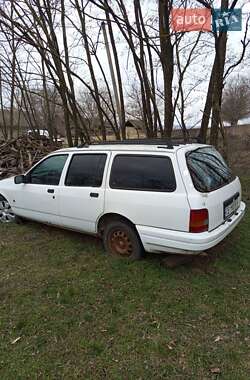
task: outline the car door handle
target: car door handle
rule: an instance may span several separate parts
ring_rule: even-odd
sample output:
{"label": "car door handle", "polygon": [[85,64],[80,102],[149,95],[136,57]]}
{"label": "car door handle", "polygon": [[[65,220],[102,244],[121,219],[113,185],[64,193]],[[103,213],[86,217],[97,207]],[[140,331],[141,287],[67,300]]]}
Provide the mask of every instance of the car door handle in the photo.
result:
{"label": "car door handle", "polygon": [[97,193],[91,192],[90,195],[90,197],[97,198],[99,197],[99,193]]}
{"label": "car door handle", "polygon": [[52,194],[56,191],[54,189],[47,189],[47,192]]}

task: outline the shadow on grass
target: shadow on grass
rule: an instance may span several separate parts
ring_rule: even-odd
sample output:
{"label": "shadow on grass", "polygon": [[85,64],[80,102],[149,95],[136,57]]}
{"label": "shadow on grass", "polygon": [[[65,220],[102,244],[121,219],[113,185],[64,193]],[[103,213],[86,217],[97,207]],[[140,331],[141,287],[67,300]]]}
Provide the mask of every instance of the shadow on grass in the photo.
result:
{"label": "shadow on grass", "polygon": [[[236,245],[240,238],[238,230],[236,230],[227,238],[213,248],[204,252],[202,252],[196,255],[184,255],[160,253],[155,254],[145,252],[143,259],[153,265],[157,265],[161,264],[162,266],[173,270],[182,266],[184,266],[194,272],[201,273],[214,273],[216,270],[216,262],[226,256],[231,247]],[[25,225],[30,226],[32,229],[30,237],[26,234],[25,240],[35,238],[37,230],[45,234],[54,239],[60,239],[63,233],[63,237],[72,241],[78,242],[95,250],[104,252],[103,242],[100,238],[82,233],[47,225],[42,224],[31,221],[25,221]],[[124,259],[116,259],[120,261]]]}

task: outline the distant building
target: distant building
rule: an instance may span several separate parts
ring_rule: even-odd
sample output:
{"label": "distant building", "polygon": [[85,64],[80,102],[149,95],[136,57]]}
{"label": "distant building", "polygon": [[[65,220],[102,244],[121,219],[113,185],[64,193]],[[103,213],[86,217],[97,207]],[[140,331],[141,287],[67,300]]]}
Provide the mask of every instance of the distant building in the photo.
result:
{"label": "distant building", "polygon": [[125,125],[126,127],[126,136],[128,139],[131,138],[136,138],[145,137],[145,128],[143,120],[137,119],[131,119],[127,120]]}

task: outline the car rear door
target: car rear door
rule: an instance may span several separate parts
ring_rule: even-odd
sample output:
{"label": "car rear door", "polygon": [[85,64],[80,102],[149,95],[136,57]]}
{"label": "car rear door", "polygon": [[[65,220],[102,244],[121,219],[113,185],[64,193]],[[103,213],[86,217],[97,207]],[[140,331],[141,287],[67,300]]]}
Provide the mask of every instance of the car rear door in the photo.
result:
{"label": "car rear door", "polygon": [[209,231],[214,229],[230,218],[230,216],[237,212],[241,201],[241,187],[239,178],[234,176],[222,157],[212,146],[197,146],[194,148],[180,149],[177,154],[179,164],[183,173],[184,182],[186,187],[191,210],[192,209],[208,209],[209,215]]}
{"label": "car rear door", "polygon": [[106,170],[110,155],[110,152],[99,152],[76,153],[72,155],[68,169],[64,176],[62,186],[60,186],[59,205],[61,224],[63,226],[72,229],[92,233],[96,233],[96,223],[99,217],[103,212],[104,208],[105,186]]}

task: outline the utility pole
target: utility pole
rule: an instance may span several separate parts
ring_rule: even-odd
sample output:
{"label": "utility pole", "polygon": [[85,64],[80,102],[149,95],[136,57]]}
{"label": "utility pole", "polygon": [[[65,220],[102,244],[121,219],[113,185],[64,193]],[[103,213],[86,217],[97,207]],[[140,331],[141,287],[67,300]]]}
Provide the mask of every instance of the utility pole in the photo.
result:
{"label": "utility pole", "polygon": [[106,51],[109,65],[110,69],[111,79],[112,81],[114,94],[117,111],[119,120],[119,126],[121,129],[122,121],[121,110],[120,101],[118,93],[117,85],[114,70],[113,63],[110,50],[108,38],[106,28],[105,22],[102,22],[101,26],[102,26],[103,33]]}

